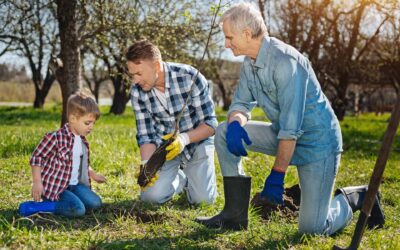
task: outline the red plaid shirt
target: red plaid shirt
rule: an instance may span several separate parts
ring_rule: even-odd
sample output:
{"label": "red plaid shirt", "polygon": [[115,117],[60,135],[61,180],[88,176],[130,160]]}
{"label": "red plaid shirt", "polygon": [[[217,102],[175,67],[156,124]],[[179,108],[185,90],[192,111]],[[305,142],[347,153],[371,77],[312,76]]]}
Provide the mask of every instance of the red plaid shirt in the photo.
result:
{"label": "red plaid shirt", "polygon": [[[72,159],[74,140],[74,135],[71,131],[68,123],[55,132],[47,133],[33,152],[30,159],[30,165],[41,167],[41,177],[44,188],[43,196],[47,199],[54,201],[59,199],[59,195],[68,187],[71,176],[72,168]],[[89,145],[85,137],[81,136],[82,140],[87,148],[88,170],[89,168],[89,161],[90,157],[89,150]]]}

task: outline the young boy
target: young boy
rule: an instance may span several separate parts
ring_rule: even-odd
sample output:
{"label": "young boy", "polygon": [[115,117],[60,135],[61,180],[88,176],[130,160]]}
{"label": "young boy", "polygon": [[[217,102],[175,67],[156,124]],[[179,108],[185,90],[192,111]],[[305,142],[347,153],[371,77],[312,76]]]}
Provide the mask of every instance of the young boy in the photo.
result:
{"label": "young boy", "polygon": [[30,162],[33,177],[32,194],[34,201],[30,201],[20,204],[19,211],[22,216],[28,216],[37,213],[44,212],[71,217],[83,216],[87,210],[97,208],[101,206],[101,200],[99,196],[90,189],[90,178],[99,183],[106,182],[104,176],[97,174],[90,168],[89,153],[89,145],[85,137],[92,131],[95,121],[99,118],[100,114],[98,107],[94,99],[82,92],[79,92],[70,96],[67,105],[67,113],[68,123],[55,132],[47,133],[31,155]]}

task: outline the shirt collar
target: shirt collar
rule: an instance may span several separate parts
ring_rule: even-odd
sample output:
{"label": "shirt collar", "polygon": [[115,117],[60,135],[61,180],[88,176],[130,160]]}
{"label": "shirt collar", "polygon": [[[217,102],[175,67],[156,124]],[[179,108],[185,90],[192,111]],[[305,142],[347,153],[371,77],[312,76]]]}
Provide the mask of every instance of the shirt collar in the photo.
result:
{"label": "shirt collar", "polygon": [[265,53],[263,52],[268,51],[268,50],[270,46],[270,37],[266,35],[263,39],[257,56],[256,60],[253,64],[253,66],[260,68],[262,68],[266,65],[267,57]]}
{"label": "shirt collar", "polygon": [[[69,139],[70,137],[70,141],[72,141],[72,138],[76,137],[75,136],[75,134],[73,134],[70,128],[70,127],[69,123],[66,123],[63,127],[62,129],[67,136]],[[87,147],[89,147],[88,143],[85,136],[79,136]]]}
{"label": "shirt collar", "polygon": [[172,78],[171,73],[171,71],[168,64],[165,62],[162,63],[164,72],[165,87],[166,89],[168,88],[169,90],[170,86],[170,78]]}
{"label": "shirt collar", "polygon": [[70,128],[70,127],[69,123],[66,123],[63,127],[63,129],[68,136],[73,136],[73,134]]}

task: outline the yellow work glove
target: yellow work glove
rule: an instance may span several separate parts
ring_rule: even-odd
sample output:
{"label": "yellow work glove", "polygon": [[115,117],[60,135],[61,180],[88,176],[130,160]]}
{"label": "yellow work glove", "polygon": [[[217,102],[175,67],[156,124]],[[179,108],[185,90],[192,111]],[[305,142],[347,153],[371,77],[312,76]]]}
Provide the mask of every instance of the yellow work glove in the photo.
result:
{"label": "yellow work glove", "polygon": [[[167,147],[166,146],[166,151],[168,152],[166,156],[166,160],[168,161],[173,159],[183,151],[186,145],[187,145],[190,143],[190,139],[187,133],[181,133],[183,134],[178,134],[173,142]],[[172,137],[173,133],[171,133],[164,136],[163,137],[164,140],[167,140]]]}

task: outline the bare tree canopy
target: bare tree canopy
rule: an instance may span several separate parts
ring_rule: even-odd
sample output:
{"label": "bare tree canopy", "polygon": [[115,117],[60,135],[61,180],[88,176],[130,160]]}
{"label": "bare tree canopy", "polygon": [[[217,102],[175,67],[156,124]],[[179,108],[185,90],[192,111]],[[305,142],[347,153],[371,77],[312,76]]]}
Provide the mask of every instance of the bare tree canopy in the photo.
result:
{"label": "bare tree canopy", "polygon": [[35,87],[35,98],[33,106],[36,108],[42,108],[46,97],[55,79],[55,75],[49,66],[53,60],[52,56],[59,52],[58,33],[58,29],[55,17],[55,6],[52,2],[47,0],[29,1],[7,1],[2,2],[0,10],[0,24],[1,28],[0,35],[0,43],[4,43],[5,47],[0,53],[0,56],[7,52],[11,52],[21,56],[27,60],[32,77],[32,81]]}
{"label": "bare tree canopy", "polygon": [[[106,83],[113,87],[111,92],[113,100],[110,112],[116,114],[122,114],[129,99],[130,80],[125,75],[124,51],[130,44],[142,39],[149,39],[160,48],[164,60],[190,64],[200,69],[207,79],[212,81],[224,109],[229,107],[233,91],[238,79],[238,67],[233,63],[225,61],[222,56],[224,40],[220,30],[215,29],[210,46],[207,50],[207,60],[201,65],[197,65],[200,52],[204,49],[207,32],[209,28],[213,1],[157,0],[138,1],[110,0],[91,1],[85,0],[63,1],[36,0],[36,1],[5,0],[0,2],[0,56],[10,53],[20,56],[26,60],[35,89],[34,107],[42,107],[48,92],[56,78],[60,81],[64,106],[69,95],[86,83],[98,101],[101,86]],[[278,1],[262,0],[253,2],[259,6],[271,36],[275,36],[290,44],[308,57],[311,62],[323,89],[325,90],[339,119],[343,118],[350,106],[356,108],[359,97],[348,96],[353,90],[353,85],[357,85],[358,94],[370,95],[385,86],[391,86],[398,94],[400,90],[400,36],[400,2],[395,0],[380,1],[376,0],[345,1],[337,0],[286,0]]]}

